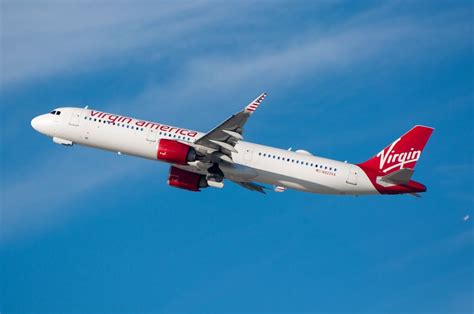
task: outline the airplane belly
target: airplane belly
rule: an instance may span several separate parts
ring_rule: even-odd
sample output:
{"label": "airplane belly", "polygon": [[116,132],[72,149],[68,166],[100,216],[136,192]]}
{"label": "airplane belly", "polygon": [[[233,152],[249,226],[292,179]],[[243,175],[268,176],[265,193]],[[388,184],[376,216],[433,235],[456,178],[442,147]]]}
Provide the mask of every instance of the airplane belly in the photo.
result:
{"label": "airplane belly", "polygon": [[[328,175],[311,171],[287,173],[274,171],[270,171],[267,169],[257,169],[258,176],[252,181],[273,185],[280,186],[291,189],[319,194],[348,195],[355,195],[378,194],[377,190],[372,185],[363,173],[359,177],[358,185],[347,184],[346,179],[348,172],[344,167],[339,167],[337,175]],[[347,165],[348,170],[350,165]]]}
{"label": "airplane belly", "polygon": [[309,181],[304,179],[282,174],[281,173],[271,172],[264,170],[257,170],[258,174],[254,181],[261,183],[279,186],[291,189],[308,192],[319,194],[342,194],[338,190],[330,186],[321,183]]}

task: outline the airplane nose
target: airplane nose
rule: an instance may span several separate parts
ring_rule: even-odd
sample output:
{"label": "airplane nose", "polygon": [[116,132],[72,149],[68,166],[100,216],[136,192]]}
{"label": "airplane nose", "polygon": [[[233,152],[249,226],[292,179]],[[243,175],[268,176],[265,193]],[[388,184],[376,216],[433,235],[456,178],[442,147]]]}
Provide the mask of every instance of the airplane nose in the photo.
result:
{"label": "airplane nose", "polygon": [[41,123],[40,122],[40,117],[36,117],[31,120],[31,124],[32,128],[36,130],[37,131],[39,131],[39,127]]}
{"label": "airplane nose", "polygon": [[51,123],[48,118],[43,115],[41,115],[36,117],[31,120],[31,126],[38,132],[47,135],[52,131],[51,127],[52,127]]}

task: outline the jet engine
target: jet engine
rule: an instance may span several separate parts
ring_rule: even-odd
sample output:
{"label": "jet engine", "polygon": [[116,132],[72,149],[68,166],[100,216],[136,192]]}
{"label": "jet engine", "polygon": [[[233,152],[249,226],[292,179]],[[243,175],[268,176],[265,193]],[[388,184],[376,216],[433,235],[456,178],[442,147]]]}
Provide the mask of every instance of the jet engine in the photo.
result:
{"label": "jet engine", "polygon": [[202,175],[171,166],[169,174],[168,183],[169,185],[174,187],[196,192],[201,190],[199,189],[208,187],[207,181],[204,175]]}
{"label": "jet engine", "polygon": [[175,164],[187,165],[187,162],[191,162],[196,160],[196,151],[191,147],[187,145],[173,140],[165,139],[161,139],[158,144],[157,155],[157,159],[163,161]]}

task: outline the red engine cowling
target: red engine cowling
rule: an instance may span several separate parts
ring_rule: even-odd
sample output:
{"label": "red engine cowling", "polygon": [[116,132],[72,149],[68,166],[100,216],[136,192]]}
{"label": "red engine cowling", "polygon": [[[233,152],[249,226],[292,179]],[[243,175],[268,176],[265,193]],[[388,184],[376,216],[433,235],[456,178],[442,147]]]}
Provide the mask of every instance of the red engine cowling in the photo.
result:
{"label": "red engine cowling", "polygon": [[184,170],[171,166],[169,174],[168,183],[171,186],[187,190],[194,191],[200,191],[200,188],[204,188],[208,186],[207,181],[204,175],[202,175]]}
{"label": "red engine cowling", "polygon": [[173,140],[165,139],[161,139],[159,142],[157,152],[157,159],[160,160],[171,163],[185,165],[190,161],[196,161],[196,154],[195,150],[191,147],[187,145]]}

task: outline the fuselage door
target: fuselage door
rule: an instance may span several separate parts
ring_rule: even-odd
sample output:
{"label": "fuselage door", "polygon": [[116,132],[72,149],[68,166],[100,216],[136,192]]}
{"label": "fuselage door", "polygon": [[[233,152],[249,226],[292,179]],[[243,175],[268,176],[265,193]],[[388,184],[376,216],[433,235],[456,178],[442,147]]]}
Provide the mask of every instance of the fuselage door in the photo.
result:
{"label": "fuselage door", "polygon": [[248,147],[245,147],[244,152],[244,160],[247,161],[251,161],[252,159],[253,149]]}
{"label": "fuselage door", "polygon": [[359,169],[358,167],[353,165],[350,169],[349,172],[346,182],[346,183],[354,185],[357,185],[358,175]]}
{"label": "fuselage door", "polygon": [[70,125],[75,126],[79,126],[80,116],[81,115],[79,111],[74,111],[71,116],[69,123]]}
{"label": "fuselage door", "polygon": [[148,132],[146,140],[150,142],[155,142],[157,138],[157,135],[158,131],[156,129],[152,128],[150,128]]}

